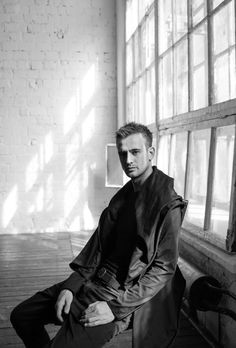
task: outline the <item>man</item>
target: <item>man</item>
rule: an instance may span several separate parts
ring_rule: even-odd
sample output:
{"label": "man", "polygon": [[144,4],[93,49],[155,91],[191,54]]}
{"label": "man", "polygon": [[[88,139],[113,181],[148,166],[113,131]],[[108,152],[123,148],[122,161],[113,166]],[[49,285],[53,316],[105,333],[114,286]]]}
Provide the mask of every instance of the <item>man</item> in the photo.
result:
{"label": "man", "polygon": [[[111,199],[108,207],[102,213],[98,227],[82,251],[70,265],[74,271],[68,279],[36,294],[15,308],[11,315],[12,324],[27,348],[49,347],[54,348],[98,348],[132,324],[134,348],[168,347],[176,333],[179,309],[185,284],[177,266],[178,250],[178,234],[187,203],[173,190],[173,180],[153,166],[154,149],[152,145],[152,134],[146,126],[132,122],[120,128],[116,134],[116,142],[121,165],[127,176],[132,179]],[[51,342],[44,326],[44,324],[61,322],[61,328]]]}

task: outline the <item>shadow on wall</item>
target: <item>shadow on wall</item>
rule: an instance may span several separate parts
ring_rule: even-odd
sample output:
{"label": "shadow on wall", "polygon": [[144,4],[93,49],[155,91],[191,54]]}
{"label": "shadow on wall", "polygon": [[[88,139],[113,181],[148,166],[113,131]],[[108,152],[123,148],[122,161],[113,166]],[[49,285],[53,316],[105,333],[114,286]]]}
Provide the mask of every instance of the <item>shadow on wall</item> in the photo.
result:
{"label": "shadow on wall", "polygon": [[[1,229],[3,233],[42,232],[91,230],[95,228],[101,208],[105,203],[104,193],[105,171],[104,165],[105,161],[105,146],[110,136],[111,124],[104,130],[101,122],[104,111],[101,102],[97,103],[101,89],[98,85],[97,78],[98,67],[96,62],[90,66],[79,83],[73,87],[74,93],[61,109],[61,104],[65,99],[65,95],[60,102],[61,91],[55,91],[58,95],[55,102],[59,102],[51,112],[55,114],[50,116],[50,122],[46,119],[39,120],[35,127],[29,130],[28,146],[20,147],[16,162],[11,164],[11,174],[9,183],[15,182],[6,192],[3,202],[2,209]],[[24,123],[27,124],[29,116],[25,115]]]}

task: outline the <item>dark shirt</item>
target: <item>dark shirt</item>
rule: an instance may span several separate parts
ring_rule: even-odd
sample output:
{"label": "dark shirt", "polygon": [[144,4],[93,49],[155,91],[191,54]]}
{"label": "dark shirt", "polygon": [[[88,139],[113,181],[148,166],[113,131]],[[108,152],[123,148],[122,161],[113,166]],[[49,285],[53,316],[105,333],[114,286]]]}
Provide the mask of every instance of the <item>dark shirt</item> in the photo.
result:
{"label": "dark shirt", "polygon": [[133,192],[127,198],[123,208],[119,215],[114,232],[114,241],[110,250],[105,260],[103,261],[102,266],[106,268],[114,274],[119,283],[123,283],[126,277],[134,248],[135,248],[137,235],[137,228],[135,210],[135,204],[137,193]]}

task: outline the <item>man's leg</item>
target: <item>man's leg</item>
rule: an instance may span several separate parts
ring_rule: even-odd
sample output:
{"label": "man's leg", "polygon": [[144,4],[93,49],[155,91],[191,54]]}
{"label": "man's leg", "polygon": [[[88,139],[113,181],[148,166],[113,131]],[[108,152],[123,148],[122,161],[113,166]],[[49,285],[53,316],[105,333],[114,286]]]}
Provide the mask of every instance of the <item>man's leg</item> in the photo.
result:
{"label": "man's leg", "polygon": [[11,322],[17,333],[24,343],[27,348],[41,348],[47,344],[50,340],[49,336],[44,327],[48,323],[56,323],[55,304],[60,291],[61,282],[41,292],[36,293],[35,295],[23,302],[13,309],[11,316]]}
{"label": "man's leg", "polygon": [[110,323],[90,328],[82,326],[75,317],[71,314],[69,314],[62,325],[62,326],[52,341],[44,346],[43,348],[100,348],[113,337],[116,335],[118,330],[115,322]]}

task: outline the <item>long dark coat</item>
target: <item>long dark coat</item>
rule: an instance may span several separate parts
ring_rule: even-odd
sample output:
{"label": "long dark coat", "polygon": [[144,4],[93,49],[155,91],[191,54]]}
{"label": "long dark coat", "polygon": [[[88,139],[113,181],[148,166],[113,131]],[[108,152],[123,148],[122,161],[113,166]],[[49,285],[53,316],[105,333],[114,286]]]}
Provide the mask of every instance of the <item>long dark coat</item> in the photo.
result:
{"label": "long dark coat", "polygon": [[[187,204],[173,189],[173,180],[153,166],[153,172],[144,184],[135,205],[138,239],[130,263],[124,290],[120,290],[120,297],[108,302],[117,321],[123,321],[133,312],[133,348],[164,348],[169,346],[177,333],[178,316],[182,297],[185,286],[185,282],[177,265],[179,232]],[[75,271],[63,286],[76,292],[84,281],[93,277],[112,242],[112,234],[119,212],[132,189],[131,180],[113,197],[109,205],[102,213],[98,227],[82,251],[70,264],[71,268]]]}

